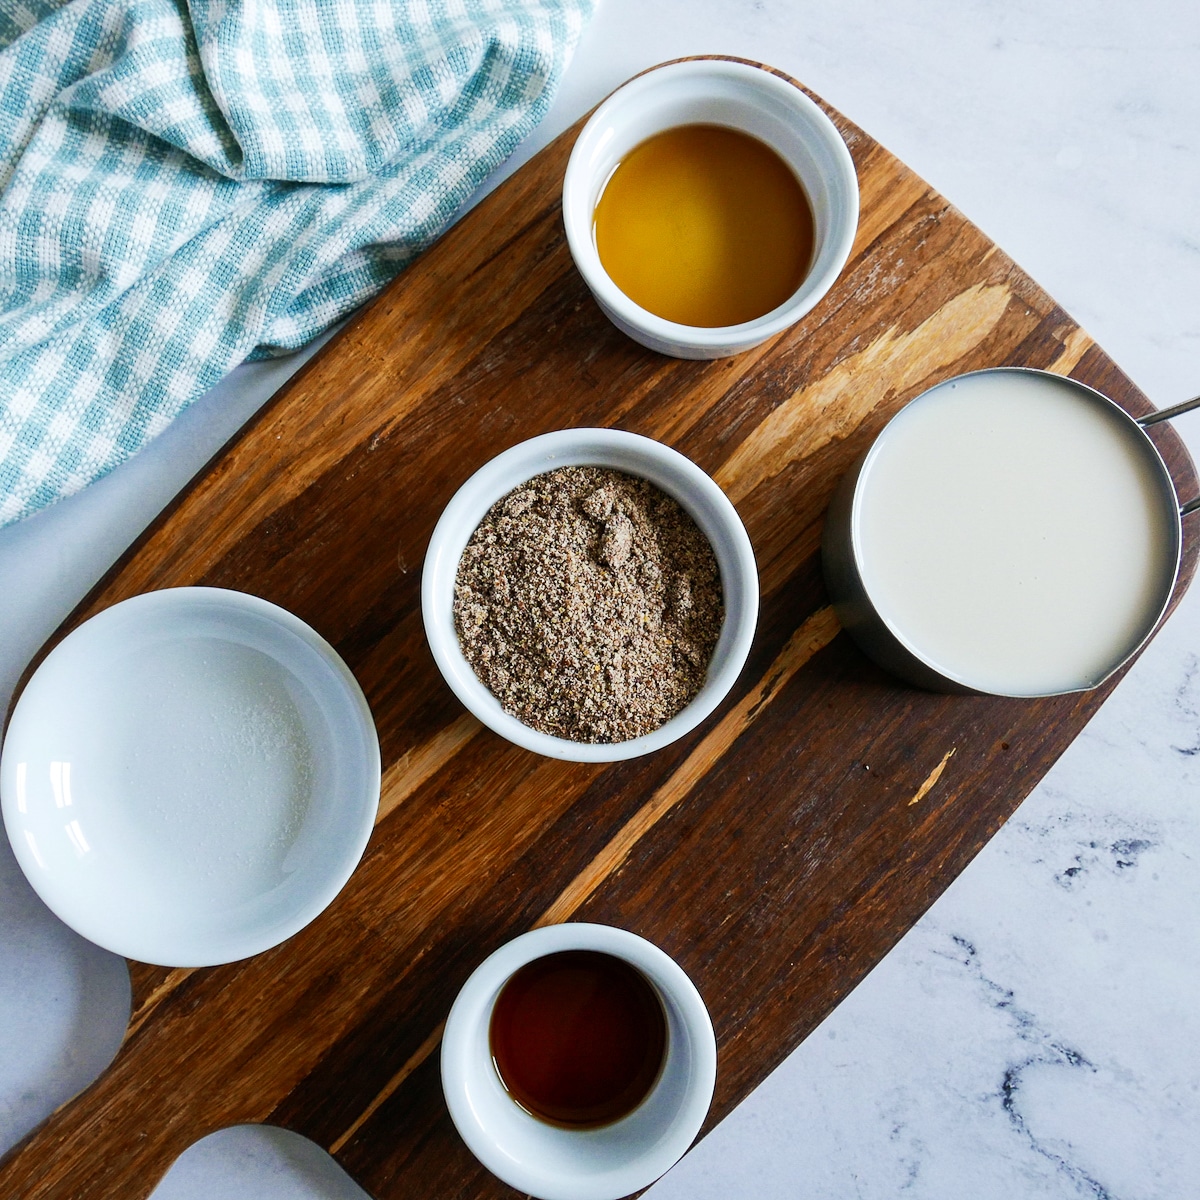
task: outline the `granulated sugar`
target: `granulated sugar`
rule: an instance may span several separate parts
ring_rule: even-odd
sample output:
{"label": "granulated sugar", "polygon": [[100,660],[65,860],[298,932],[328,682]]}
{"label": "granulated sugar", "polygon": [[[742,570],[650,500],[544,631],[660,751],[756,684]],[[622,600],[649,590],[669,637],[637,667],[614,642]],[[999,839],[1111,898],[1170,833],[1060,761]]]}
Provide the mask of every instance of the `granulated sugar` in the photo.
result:
{"label": "granulated sugar", "polygon": [[655,730],[688,704],[701,688],[724,618],[720,573],[709,541],[676,501],[645,480],[600,467],[566,467],[532,478],[495,504],[468,541],[458,568],[454,605],[455,626],[467,661],[508,712],[537,731],[581,742],[621,742]]}

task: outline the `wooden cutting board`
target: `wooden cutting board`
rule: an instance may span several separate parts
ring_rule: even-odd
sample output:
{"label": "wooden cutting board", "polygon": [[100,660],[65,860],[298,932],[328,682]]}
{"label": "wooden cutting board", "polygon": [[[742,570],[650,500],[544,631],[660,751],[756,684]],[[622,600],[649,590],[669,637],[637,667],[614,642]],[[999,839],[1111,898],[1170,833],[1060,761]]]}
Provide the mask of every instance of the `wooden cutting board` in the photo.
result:
{"label": "wooden cutting board", "polygon": [[[104,579],[53,640],[96,611],[144,590],[198,583],[250,591],[294,611],[333,643],[360,679],[379,726],[384,770],[380,819],[359,869],[327,912],[281,947],[229,967],[172,971],[133,963],[134,1009],[125,1043],[108,1071],[13,1150],[0,1168],[0,1196],[138,1199],[148,1194],[177,1155],[198,1138],[231,1123],[274,1122],[313,1138],[376,1198],[510,1195],[459,1142],[441,1099],[436,1052],[443,1018],[466,975],[499,944],[536,924],[574,919],[620,924],[658,942],[689,971],[709,1005],[719,1040],[719,1075],[710,1126],[752,1089],[872,968],[976,854],[1079,731],[1109,691],[1032,702],[929,694],[894,683],[857,652],[828,609],[817,555],[823,512],[837,478],[900,406],[940,378],[994,364],[1032,365],[1078,377],[1139,415],[1152,407],[1084,332],[977,229],[890,154],[829,107],[859,170],[863,214],[852,257],[835,289],[793,330],[736,358],[706,363],[665,359],[625,339],[599,313],[568,257],[559,211],[560,183],[576,129],[564,134],[447,234],[284,388]],[[600,767],[545,760],[503,742],[468,717],[439,677],[422,635],[418,585],[426,543],[441,509],[464,478],[502,449],[541,432],[573,425],[612,425],[661,439],[693,458],[724,487],[744,518],[760,564],[763,600],[758,638],[739,685],[718,712],[684,741],[642,760]],[[1194,471],[1177,436],[1161,425],[1152,431],[1185,498],[1196,494]],[[1195,568],[1196,538],[1188,537],[1179,595]]]}

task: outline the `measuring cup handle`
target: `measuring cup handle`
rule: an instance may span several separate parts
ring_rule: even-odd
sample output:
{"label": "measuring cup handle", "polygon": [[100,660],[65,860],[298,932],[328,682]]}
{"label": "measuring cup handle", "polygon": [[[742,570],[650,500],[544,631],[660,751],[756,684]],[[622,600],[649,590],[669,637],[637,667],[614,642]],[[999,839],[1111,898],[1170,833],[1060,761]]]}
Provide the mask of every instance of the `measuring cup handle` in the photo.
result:
{"label": "measuring cup handle", "polygon": [[[1137,424],[1144,428],[1200,408],[1200,395],[1189,400],[1168,408],[1159,410],[1135,419]],[[1180,516],[1185,517],[1189,514],[1200,509],[1200,495],[1180,506]]]}
{"label": "measuring cup handle", "polygon": [[1168,408],[1161,409],[1141,417],[1135,418],[1137,424],[1146,427],[1200,408],[1200,395],[1189,400]]}

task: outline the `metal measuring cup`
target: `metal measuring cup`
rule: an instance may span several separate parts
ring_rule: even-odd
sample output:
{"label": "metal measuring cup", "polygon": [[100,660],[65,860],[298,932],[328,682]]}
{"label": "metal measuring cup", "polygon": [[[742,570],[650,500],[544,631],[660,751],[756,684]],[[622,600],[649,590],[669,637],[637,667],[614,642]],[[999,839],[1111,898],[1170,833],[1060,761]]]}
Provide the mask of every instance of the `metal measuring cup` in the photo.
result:
{"label": "metal measuring cup", "polygon": [[909,402],[914,406],[939,388],[973,377],[1004,373],[1046,377],[1101,406],[1111,415],[1146,464],[1161,501],[1164,566],[1154,581],[1153,602],[1145,607],[1145,618],[1126,649],[1085,685],[1054,690],[1001,690],[974,685],[968,680],[955,677],[929,659],[881,609],[865,584],[861,543],[856,531],[855,513],[865,469],[900,413],[896,414],[838,484],[827,514],[821,547],[827,588],[840,622],[868,656],[891,673],[915,685],[934,691],[1028,697],[1091,690],[1124,666],[1148,641],[1165,615],[1178,578],[1182,557],[1182,517],[1200,508],[1200,495],[1181,505],[1172,477],[1159,451],[1144,429],[1200,407],[1200,397],[1136,418],[1100,392],[1074,379],[1031,368],[999,367],[970,373],[937,384]]}

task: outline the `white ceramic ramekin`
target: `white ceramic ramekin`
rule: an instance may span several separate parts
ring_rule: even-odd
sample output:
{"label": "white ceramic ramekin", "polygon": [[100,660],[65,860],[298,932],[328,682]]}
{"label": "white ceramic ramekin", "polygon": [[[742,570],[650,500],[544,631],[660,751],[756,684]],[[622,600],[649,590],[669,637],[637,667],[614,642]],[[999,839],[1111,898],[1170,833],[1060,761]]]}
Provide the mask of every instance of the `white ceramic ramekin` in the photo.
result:
{"label": "white ceramic ramekin", "polygon": [[381,775],[379,743],[368,703],[350,670],[330,645],[300,618],[258,597],[224,589],[190,587],[150,591],[109,607],[77,627],[46,656],[25,687],[14,709],[0,757],[0,808],[15,855],[37,893],[64,922],[99,946],[140,961],[174,967],[202,967],[239,960],[277,945],[316,918],[344,886],[363,854],[377,814]]}
{"label": "white ceramic ramekin", "polygon": [[[451,1010],[442,1040],[441,1069],[444,1095],[453,1121],[469,1148],[490,1171],[519,1191],[546,1200],[613,1200],[650,1185],[680,1158],[697,1135],[711,1103],[716,1078],[716,1047],[712,1024],[702,998],[684,971],[662,950],[635,934],[605,925],[570,923],[533,930],[511,941],[486,959],[467,980]],[[491,1016],[499,991],[516,970],[532,960],[565,950],[593,950],[613,955],[635,966],[652,985],[662,1001],[668,1024],[666,1057],[660,1076],[649,1095],[632,1113],[609,1126],[575,1131],[543,1123],[516,1104],[505,1090],[492,1062],[489,1037]]]}
{"label": "white ceramic ramekin", "polygon": [[[629,81],[599,106],[578,137],[567,167],[563,192],[563,212],[567,239],[575,262],[603,312],[625,333],[647,347],[675,357],[701,359],[721,357],[749,349],[801,319],[827,293],[847,261],[857,228],[859,208],[857,176],[849,151],[833,123],[797,86],[760,66],[727,59],[698,59],[667,63]],[[791,168],[802,185],[812,207],[817,228],[813,266],[797,291],[783,304],[758,319],[733,326],[710,328],[687,326],[658,317],[633,302],[610,280],[599,259],[593,232],[593,214],[601,193],[616,166],[635,146],[665,129],[688,124],[716,124],[746,132],[771,146]]]}
{"label": "white ceramic ramekin", "polygon": [[[550,757],[583,762],[604,762],[628,759],[658,750],[686,734],[709,715],[733,686],[747,658],[756,626],[759,597],[757,570],[750,541],[736,510],[717,484],[690,460],[664,444],[642,436],[613,429],[576,428],[549,433],[514,446],[480,468],[456,492],[435,527],[425,559],[422,582],[422,610],[427,637],[433,656],[451,689],[480,721],[515,744]],[[457,567],[468,540],[492,505],[532,477],[564,466],[602,466],[647,479],[679,502],[710,541],[720,570],[726,618],[702,688],[690,704],[659,728],[641,737],[618,743],[579,743],[538,732],[504,711],[493,693],[478,679],[462,652],[453,621],[453,600]]]}

